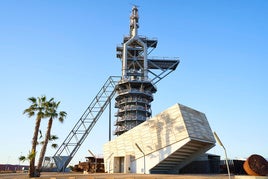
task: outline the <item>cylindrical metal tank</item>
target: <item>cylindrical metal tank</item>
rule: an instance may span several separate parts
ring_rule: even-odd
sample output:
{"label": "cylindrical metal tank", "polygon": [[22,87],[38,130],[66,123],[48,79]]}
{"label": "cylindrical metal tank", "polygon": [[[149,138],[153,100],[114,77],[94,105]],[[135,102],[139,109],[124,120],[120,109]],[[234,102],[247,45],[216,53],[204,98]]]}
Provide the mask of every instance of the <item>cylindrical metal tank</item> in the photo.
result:
{"label": "cylindrical metal tank", "polygon": [[243,165],[244,170],[245,170],[248,175],[257,176],[264,176],[268,175],[268,163],[262,156],[255,154],[253,154],[247,159]]}

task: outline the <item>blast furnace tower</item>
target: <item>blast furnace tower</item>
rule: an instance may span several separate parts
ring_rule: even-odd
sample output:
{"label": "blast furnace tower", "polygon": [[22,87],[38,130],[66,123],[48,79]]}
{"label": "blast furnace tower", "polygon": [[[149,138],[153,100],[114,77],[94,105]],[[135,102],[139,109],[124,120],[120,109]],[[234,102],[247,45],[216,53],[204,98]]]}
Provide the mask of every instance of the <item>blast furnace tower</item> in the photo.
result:
{"label": "blast furnace tower", "polygon": [[[115,124],[117,127],[115,131],[115,135],[120,135],[145,121],[147,118],[151,117],[151,103],[153,100],[153,95],[156,91],[155,84],[175,70],[179,63],[178,58],[170,59],[163,58],[161,59],[151,59],[147,57],[157,45],[157,39],[147,39],[146,37],[138,36],[138,21],[139,19],[137,7],[134,6],[132,10],[132,14],[130,18],[130,32],[129,36],[124,37],[122,46],[117,47],[117,57],[121,59],[122,63],[122,77],[110,76],[95,97],[91,102],[65,139],[52,158],[53,158],[58,172],[64,171],[74,156],[101,116],[115,94],[117,92],[116,102],[115,107],[119,109],[116,115],[117,119]],[[155,70],[161,71],[157,73]]]}
{"label": "blast furnace tower", "polygon": [[[139,20],[138,10],[135,5],[132,9],[132,13],[130,17],[130,31],[129,36],[124,37],[122,45],[117,47],[117,58],[121,59],[122,65],[122,78],[116,86],[117,97],[114,99],[116,100],[115,107],[118,108],[118,112],[114,115],[117,117],[115,125],[116,129],[114,133],[116,135],[120,135],[125,132],[140,124],[150,117],[152,113],[151,110],[151,103],[153,100],[153,95],[157,90],[154,84],[163,78],[161,75],[165,72],[169,70],[175,70],[180,60],[162,59],[148,59],[148,55],[156,48],[157,44],[157,39],[149,39],[143,36],[138,36]],[[160,75],[156,75],[156,73],[152,72],[153,68],[164,71]],[[148,74],[150,73],[153,74],[154,78],[150,79]]]}

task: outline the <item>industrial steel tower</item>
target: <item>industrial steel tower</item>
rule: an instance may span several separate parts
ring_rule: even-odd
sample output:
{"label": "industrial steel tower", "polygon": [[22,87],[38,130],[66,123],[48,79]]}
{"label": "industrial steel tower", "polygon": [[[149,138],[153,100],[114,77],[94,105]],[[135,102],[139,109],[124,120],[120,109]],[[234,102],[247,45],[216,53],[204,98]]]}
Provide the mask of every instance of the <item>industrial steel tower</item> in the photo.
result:
{"label": "industrial steel tower", "polygon": [[[118,108],[118,112],[116,114],[117,119],[115,124],[116,126],[115,135],[120,135],[138,125],[143,122],[151,116],[151,103],[153,100],[153,95],[157,90],[154,84],[163,78],[161,75],[165,72],[169,70],[175,70],[180,60],[154,59],[148,59],[148,56],[157,45],[157,39],[149,39],[145,37],[138,35],[139,21],[138,9],[135,5],[132,9],[132,13],[130,17],[130,32],[129,36],[124,37],[122,45],[117,47],[117,58],[120,58],[122,62],[122,78],[119,82],[116,87],[117,97],[114,99],[116,100],[115,107]],[[157,75],[151,71],[153,69],[159,69],[164,72]],[[153,74],[155,78],[150,79],[148,75],[149,73]]]}
{"label": "industrial steel tower", "polygon": [[[155,84],[175,70],[179,63],[178,58],[170,59],[150,59],[146,57],[157,47],[157,39],[148,39],[145,37],[138,36],[138,20],[139,20],[137,7],[135,5],[132,10],[132,14],[130,18],[130,32],[129,36],[124,37],[122,45],[123,46],[117,47],[117,57],[121,59],[122,63],[122,77],[114,76],[110,76],[74,126],[54,155],[53,158],[58,171],[64,171],[74,156],[101,116],[116,92],[117,92],[116,102],[115,107],[119,109],[116,115],[117,119],[115,125],[117,126],[114,135],[120,135],[143,122],[148,118],[151,117],[151,103],[153,100],[153,95],[156,91]],[[159,73],[153,70],[161,71]]]}

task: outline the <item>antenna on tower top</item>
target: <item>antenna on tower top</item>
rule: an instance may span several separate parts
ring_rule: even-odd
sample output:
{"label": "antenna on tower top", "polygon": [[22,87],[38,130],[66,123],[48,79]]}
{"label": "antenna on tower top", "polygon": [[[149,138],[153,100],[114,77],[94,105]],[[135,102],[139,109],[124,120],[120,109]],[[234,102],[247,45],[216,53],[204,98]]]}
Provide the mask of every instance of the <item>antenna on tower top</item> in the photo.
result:
{"label": "antenna on tower top", "polygon": [[139,20],[138,9],[136,5],[133,5],[132,9],[132,13],[130,17],[130,36],[132,37],[137,35],[137,30],[139,27],[138,22]]}

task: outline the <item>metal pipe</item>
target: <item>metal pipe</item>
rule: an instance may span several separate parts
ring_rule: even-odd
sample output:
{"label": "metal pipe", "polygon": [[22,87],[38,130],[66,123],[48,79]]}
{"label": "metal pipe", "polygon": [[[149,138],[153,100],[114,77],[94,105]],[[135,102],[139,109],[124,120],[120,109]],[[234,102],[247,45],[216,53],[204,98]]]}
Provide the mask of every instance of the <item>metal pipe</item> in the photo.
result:
{"label": "metal pipe", "polygon": [[109,141],[111,141],[111,98],[109,97],[108,101],[109,99]]}
{"label": "metal pipe", "polygon": [[123,80],[125,80],[127,75],[127,45],[128,43],[131,39],[130,40],[123,44],[123,51],[122,66],[122,76]]}
{"label": "metal pipe", "polygon": [[229,166],[228,161],[227,153],[225,148],[223,144],[216,133],[217,132],[214,132],[214,136],[216,139],[216,140],[220,146],[222,146],[224,150],[225,154],[226,165],[229,178],[230,179],[231,179]]}
{"label": "metal pipe", "polygon": [[145,165],[146,164],[145,159],[145,154],[142,149],[141,149],[137,143],[135,143],[136,147],[138,148],[141,153],[143,153],[144,161],[144,174],[146,174]]}
{"label": "metal pipe", "polygon": [[148,77],[148,68],[147,53],[147,44],[145,43],[143,43],[144,53],[144,80],[147,81]]}

